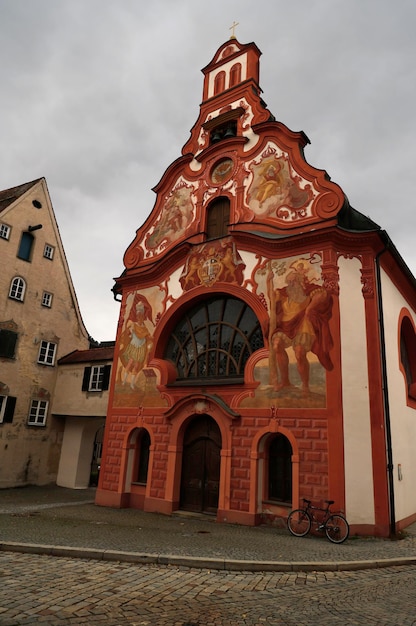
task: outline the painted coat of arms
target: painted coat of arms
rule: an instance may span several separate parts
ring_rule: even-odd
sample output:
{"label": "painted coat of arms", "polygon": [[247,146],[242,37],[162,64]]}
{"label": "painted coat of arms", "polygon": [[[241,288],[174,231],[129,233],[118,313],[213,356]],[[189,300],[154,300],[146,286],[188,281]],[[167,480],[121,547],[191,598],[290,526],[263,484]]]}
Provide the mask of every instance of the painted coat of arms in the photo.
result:
{"label": "painted coat of arms", "polygon": [[218,282],[229,282],[241,285],[243,280],[243,272],[245,266],[235,246],[231,240],[220,240],[222,241],[209,242],[197,247],[194,252],[188,259],[185,266],[180,279],[181,284],[184,291],[200,285],[210,287]]}

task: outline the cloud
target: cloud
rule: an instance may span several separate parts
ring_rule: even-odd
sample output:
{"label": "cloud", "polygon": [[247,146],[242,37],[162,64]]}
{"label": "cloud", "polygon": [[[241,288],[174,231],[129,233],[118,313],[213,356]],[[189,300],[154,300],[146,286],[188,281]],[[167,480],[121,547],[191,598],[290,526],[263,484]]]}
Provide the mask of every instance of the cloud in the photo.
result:
{"label": "cloud", "polygon": [[412,271],[416,273],[416,253],[413,241],[416,221],[413,203],[416,121],[416,41],[413,30],[416,19],[416,4],[411,0],[393,3],[389,0],[295,0],[291,3],[268,0],[258,0],[255,5],[247,0],[213,0],[208,4],[192,0],[157,0],[147,3],[134,0],[30,0],[0,0],[0,56],[5,60],[0,67],[0,133],[3,149],[0,154],[0,185],[2,189],[44,176],[47,180],[84,320],[91,335],[100,340],[115,338],[119,305],[112,300],[113,277],[121,275],[123,253],[155,204],[153,189],[171,162],[179,156],[199,113],[203,81],[201,71],[212,59],[218,47],[229,38],[232,21],[240,22],[235,33],[243,44],[253,40],[262,51],[260,81],[266,103],[276,118],[293,130],[303,130],[312,142],[304,151],[308,163],[325,170],[342,187],[352,205],[386,229]]}

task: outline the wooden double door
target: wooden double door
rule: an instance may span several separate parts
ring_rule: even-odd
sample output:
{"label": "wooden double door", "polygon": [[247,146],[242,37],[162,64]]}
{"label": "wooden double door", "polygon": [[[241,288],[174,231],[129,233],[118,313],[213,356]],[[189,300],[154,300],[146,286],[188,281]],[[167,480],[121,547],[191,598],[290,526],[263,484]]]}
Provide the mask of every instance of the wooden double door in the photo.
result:
{"label": "wooden double door", "polygon": [[194,418],[189,424],[184,435],[181,483],[181,498],[180,505],[182,509],[194,512],[207,513],[216,513],[218,505],[220,474],[220,453],[222,444],[220,430],[215,421],[209,415],[202,415]]}

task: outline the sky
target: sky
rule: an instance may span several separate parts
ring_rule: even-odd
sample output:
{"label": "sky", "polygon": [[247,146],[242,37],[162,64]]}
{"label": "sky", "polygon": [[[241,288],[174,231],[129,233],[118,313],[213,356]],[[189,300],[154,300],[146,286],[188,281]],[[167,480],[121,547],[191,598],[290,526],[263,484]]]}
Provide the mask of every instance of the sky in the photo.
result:
{"label": "sky", "polygon": [[179,157],[197,118],[202,97],[203,77],[201,71],[212,59],[217,49],[230,38],[232,22],[239,22],[234,34],[241,43],[254,42],[263,53],[260,62],[260,85],[269,111],[293,131],[304,131],[312,143],[305,148],[305,159],[313,166],[327,171],[333,181],[339,184],[353,206],[385,229],[412,272],[416,275],[416,202],[414,198],[416,155],[416,0],[209,0],[0,0],[0,190],[43,177],[47,182],[82,315],[89,334],[98,341],[115,340],[120,305],[112,298],[113,279],[122,274],[124,252],[153,208],[156,197],[152,190],[172,161]]}

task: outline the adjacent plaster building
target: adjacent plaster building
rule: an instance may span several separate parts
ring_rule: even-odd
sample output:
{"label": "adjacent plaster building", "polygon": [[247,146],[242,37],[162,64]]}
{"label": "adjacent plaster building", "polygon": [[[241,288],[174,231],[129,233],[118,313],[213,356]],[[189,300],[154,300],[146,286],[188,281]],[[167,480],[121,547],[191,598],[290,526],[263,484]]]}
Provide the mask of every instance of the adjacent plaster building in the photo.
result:
{"label": "adjacent plaster building", "polygon": [[[68,376],[68,358],[59,374],[58,364],[62,356],[81,351],[82,369],[87,361],[108,368],[112,360],[112,350],[97,355],[91,349],[91,342],[82,320],[45,179],[41,178],[0,192],[0,484],[0,488],[32,484],[41,485],[55,482],[58,475],[62,485],[75,488],[88,486],[96,432],[103,425],[109,393],[99,387],[104,380],[97,375],[93,382],[94,388],[83,390],[82,379],[78,381],[76,373]],[[62,444],[71,440],[72,434],[72,446],[64,445],[64,458],[60,457]]]}
{"label": "adjacent plaster building", "polygon": [[309,138],[276,121],[263,100],[259,83],[259,50],[254,43],[243,45],[233,38],[221,46],[205,69],[201,110],[180,157],[170,165],[155,188],[156,204],[124,255],[125,270],[113,289],[121,301],[100,477],[96,500],[99,505],[137,508],[169,514],[178,509],[213,514],[218,521],[252,525],[286,518],[289,509],[299,506],[303,497],[319,502],[331,498],[345,512],[353,532],[385,535],[416,520],[416,493],[413,486],[416,475],[416,399],[415,280],[384,230],[350,206],[341,188],[303,158]]}
{"label": "adjacent plaster building", "polygon": [[76,350],[58,360],[57,380],[52,407],[53,415],[63,420],[65,424],[57,478],[57,486],[80,489],[97,485],[101,460],[101,454],[105,420],[107,410],[109,381],[113,357],[114,342],[109,342],[86,350]]}

